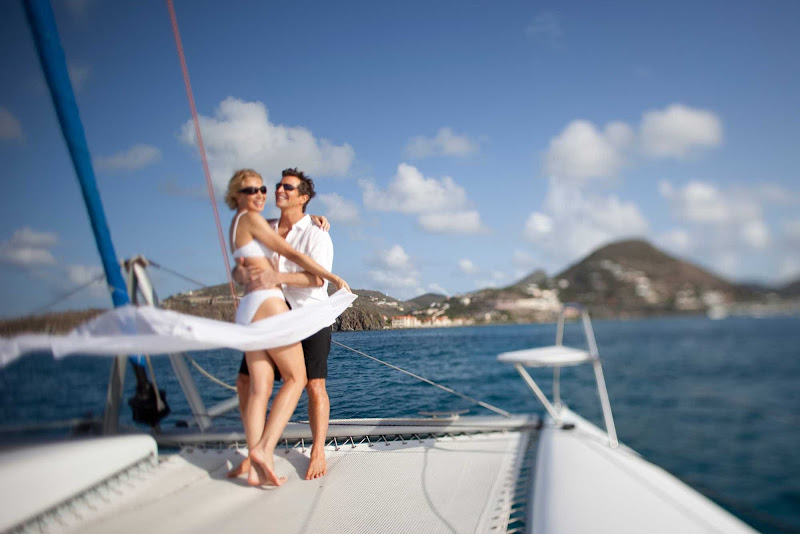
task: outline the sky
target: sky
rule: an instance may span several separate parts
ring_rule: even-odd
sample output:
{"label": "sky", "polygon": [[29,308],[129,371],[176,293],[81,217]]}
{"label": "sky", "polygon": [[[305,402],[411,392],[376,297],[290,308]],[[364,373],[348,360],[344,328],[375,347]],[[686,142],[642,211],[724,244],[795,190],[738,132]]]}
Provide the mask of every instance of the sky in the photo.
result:
{"label": "sky", "polygon": [[[639,237],[730,280],[778,285],[800,278],[800,67],[800,3],[795,1],[555,2],[528,1],[282,2],[175,0],[175,7],[224,232],[234,214],[222,203],[222,192],[234,170],[248,166],[263,174],[271,199],[282,168],[298,167],[314,177],[318,194],[308,209],[331,219],[335,271],[354,288],[375,289],[404,300],[429,292],[455,295],[481,288],[507,286],[538,268],[553,276],[603,244]],[[120,259],[142,254],[162,267],[150,271],[161,298],[198,287],[226,282],[226,270],[197,143],[165,1],[53,0],[53,8],[116,252]],[[0,174],[0,317],[111,305],[102,270],[76,178],[19,1],[0,2]]]}

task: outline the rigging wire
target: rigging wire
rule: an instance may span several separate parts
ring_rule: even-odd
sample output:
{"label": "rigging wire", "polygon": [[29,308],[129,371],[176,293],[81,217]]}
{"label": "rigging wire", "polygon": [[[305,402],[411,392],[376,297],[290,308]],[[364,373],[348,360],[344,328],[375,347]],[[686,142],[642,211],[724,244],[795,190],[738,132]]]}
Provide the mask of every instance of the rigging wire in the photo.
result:
{"label": "rigging wire", "polygon": [[337,345],[382,364],[408,375],[416,379],[434,386],[447,392],[474,403],[501,415],[508,418],[514,417],[511,413],[489,404],[478,400],[458,392],[448,387],[437,383],[396,366],[343,344],[332,340],[332,343]]}
{"label": "rigging wire", "polygon": [[172,0],[167,0],[174,35],[190,108],[193,119],[198,146],[200,153],[211,203],[215,219],[220,244],[231,294],[234,299],[234,308],[237,304],[235,299],[236,293],[230,267],[230,263],[221,224],[206,154],[203,141],[198,117],[181,40],[176,16]]}
{"label": "rigging wire", "polygon": [[195,368],[204,376],[213,382],[223,387],[236,392],[238,391],[236,387],[230,385],[217,378],[211,374],[202,367],[189,355],[184,353],[184,355]]}
{"label": "rigging wire", "polygon": [[[440,384],[384,361],[341,343],[332,340],[332,343],[382,364],[408,375],[416,379],[443,390],[447,392],[499,414],[507,418],[513,417],[513,414],[494,406],[456,391],[446,386]],[[219,385],[233,391],[237,391],[236,387],[230,385],[217,378],[203,368],[193,359],[187,354],[186,356],[194,367],[207,378]]]}
{"label": "rigging wire", "polygon": [[190,282],[196,285],[201,288],[206,288],[210,287],[208,285],[193,279],[176,271],[172,270],[157,263],[149,259],[148,258],[148,263],[153,266],[164,271],[174,275],[180,278]]}
{"label": "rigging wire", "polygon": [[47,311],[54,306],[67,299],[78,292],[100,281],[105,278],[105,274],[101,273],[87,282],[61,295],[49,303],[31,312],[32,315],[36,315]]}

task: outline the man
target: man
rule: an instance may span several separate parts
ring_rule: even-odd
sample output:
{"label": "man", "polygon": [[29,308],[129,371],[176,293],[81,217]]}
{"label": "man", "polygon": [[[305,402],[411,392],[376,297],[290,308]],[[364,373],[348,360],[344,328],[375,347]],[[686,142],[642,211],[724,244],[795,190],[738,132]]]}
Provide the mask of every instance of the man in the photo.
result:
{"label": "man", "polygon": [[[276,185],[275,203],[281,212],[280,219],[269,222],[272,226],[293,248],[309,256],[327,270],[332,271],[333,245],[328,233],[313,223],[309,215],[305,213],[307,204],[315,195],[313,180],[296,168],[283,170],[281,181]],[[308,381],[306,388],[309,400],[308,415],[313,438],[310,462],[305,478],[307,480],[318,478],[326,474],[327,469],[324,448],[330,413],[330,407],[325,382],[327,375],[327,360],[331,344],[331,327],[326,327],[302,341]],[[274,254],[272,259],[278,270],[274,273],[267,273],[258,269],[246,270],[237,266],[234,272],[235,281],[247,285],[248,292],[266,285],[281,284],[287,301],[293,310],[310,303],[328,298],[326,281],[303,270],[293,262]],[[246,362],[243,357],[237,381],[240,409],[243,414],[248,401],[250,380]],[[228,476],[234,477],[249,471],[249,459],[245,459],[239,467],[229,472]]]}

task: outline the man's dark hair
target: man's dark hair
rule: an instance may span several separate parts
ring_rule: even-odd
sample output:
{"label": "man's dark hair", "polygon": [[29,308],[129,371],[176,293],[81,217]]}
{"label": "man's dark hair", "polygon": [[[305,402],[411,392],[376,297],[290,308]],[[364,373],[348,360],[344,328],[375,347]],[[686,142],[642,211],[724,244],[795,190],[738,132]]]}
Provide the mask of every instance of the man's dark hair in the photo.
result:
{"label": "man's dark hair", "polygon": [[305,213],[308,202],[316,196],[313,179],[301,171],[296,168],[287,168],[282,171],[282,177],[291,176],[297,177],[300,181],[298,187],[299,195],[308,195],[308,200],[303,205],[303,212]]}

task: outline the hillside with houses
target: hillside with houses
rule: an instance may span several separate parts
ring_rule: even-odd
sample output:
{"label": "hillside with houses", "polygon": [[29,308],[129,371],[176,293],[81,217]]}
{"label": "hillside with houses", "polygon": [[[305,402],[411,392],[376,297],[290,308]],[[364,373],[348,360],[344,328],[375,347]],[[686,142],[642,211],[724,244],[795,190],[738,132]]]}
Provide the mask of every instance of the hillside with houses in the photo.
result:
{"label": "hillside with houses", "polygon": [[[688,314],[700,314],[718,318],[734,315],[800,314],[800,280],[778,288],[772,288],[751,284],[736,284],[691,263],[671,256],[642,240],[624,240],[604,246],[552,277],[539,269],[508,287],[487,288],[452,296],[429,293],[404,302],[374,290],[354,289],[359,298],[337,320],[333,328],[340,331],[442,327],[498,323],[553,322],[564,302],[577,302],[586,306],[594,318],[628,318]],[[233,321],[234,304],[227,283],[170,296],[161,303],[163,307],[185,313],[227,321]],[[64,332],[103,310],[84,310],[0,321],[0,335],[10,335],[21,332]]]}

